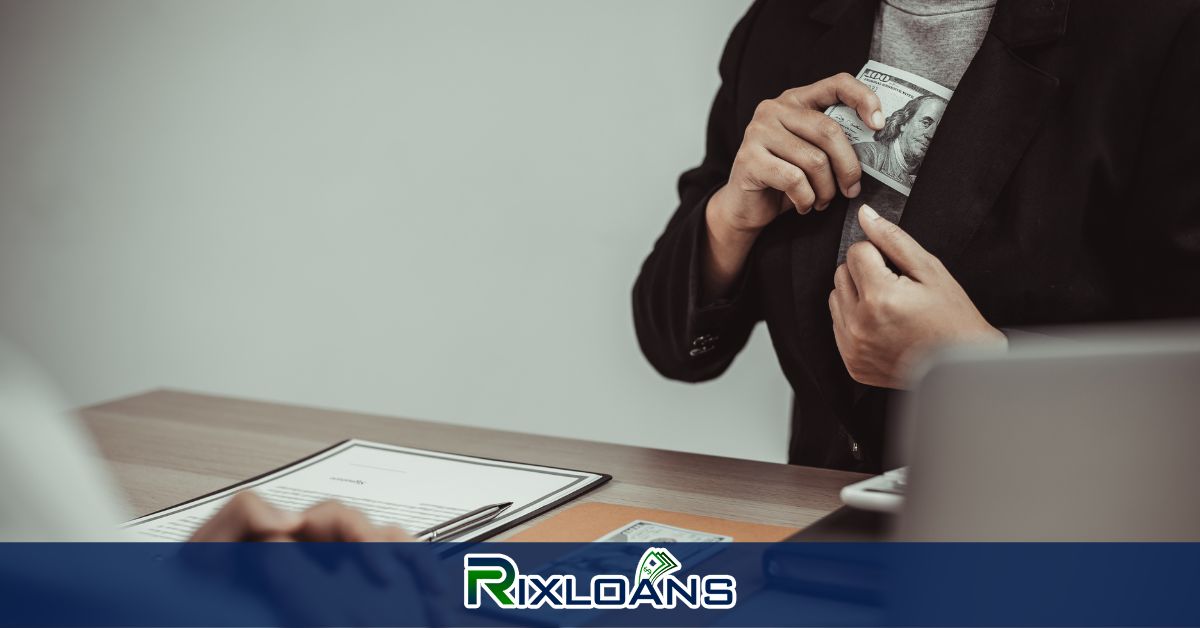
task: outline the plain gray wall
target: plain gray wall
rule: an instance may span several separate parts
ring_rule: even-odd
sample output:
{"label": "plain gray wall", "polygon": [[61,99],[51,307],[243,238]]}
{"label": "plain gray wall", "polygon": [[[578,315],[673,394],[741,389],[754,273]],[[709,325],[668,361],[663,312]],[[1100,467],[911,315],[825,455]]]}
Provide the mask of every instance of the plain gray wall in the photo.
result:
{"label": "plain gray wall", "polygon": [[693,387],[661,379],[644,360],[635,342],[628,295],[638,267],[675,206],[674,179],[702,157],[704,121],[716,86],[719,51],[748,2],[742,1],[166,2],[32,0],[0,3],[0,330],[42,362],[78,405],[163,386],[516,430],[779,461],[785,458],[790,394],[762,328],[728,374],[716,382]]}

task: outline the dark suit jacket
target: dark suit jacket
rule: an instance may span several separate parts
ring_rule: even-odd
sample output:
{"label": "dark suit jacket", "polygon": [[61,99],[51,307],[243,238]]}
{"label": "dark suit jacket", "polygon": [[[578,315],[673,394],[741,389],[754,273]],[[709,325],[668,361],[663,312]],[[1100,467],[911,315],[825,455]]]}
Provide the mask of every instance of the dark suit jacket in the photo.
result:
{"label": "dark suit jacket", "polygon": [[[1000,0],[985,40],[961,80],[926,157],[899,224],[946,265],[991,324],[1006,327],[1196,315],[1200,312],[1200,119],[1200,9],[1196,0],[1156,0],[1135,5],[1119,0]],[[766,321],[776,353],[795,394],[789,461],[799,464],[871,471],[881,468],[887,393],[852,382],[835,346],[827,303],[847,204],[841,197],[822,213],[784,213],[759,236],[736,294],[715,304],[697,304],[705,205],[711,193],[725,183],[745,128],[758,102],[840,72],[856,73],[866,61],[878,0],[757,1],[734,29],[719,65],[723,82],[712,108],[703,163],[679,178],[680,205],[645,262],[633,291],[635,325],[642,350],[656,370],[670,378],[693,382],[716,378],[730,365],[758,320]]]}

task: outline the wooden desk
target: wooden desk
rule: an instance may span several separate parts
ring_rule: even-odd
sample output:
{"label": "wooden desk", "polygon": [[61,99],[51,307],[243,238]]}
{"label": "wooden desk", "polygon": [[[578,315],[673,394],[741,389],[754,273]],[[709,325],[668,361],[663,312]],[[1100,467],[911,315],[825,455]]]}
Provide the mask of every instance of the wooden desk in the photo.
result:
{"label": "wooden desk", "polygon": [[[162,390],[84,408],[82,414],[137,514],[148,513],[282,466],[349,437],[469,455],[487,456],[528,463],[572,468],[612,474],[613,480],[580,499],[645,507],[802,528],[840,506],[838,492],[843,486],[867,477],[861,474],[468,427]],[[524,529],[523,525],[497,538],[503,538]]]}

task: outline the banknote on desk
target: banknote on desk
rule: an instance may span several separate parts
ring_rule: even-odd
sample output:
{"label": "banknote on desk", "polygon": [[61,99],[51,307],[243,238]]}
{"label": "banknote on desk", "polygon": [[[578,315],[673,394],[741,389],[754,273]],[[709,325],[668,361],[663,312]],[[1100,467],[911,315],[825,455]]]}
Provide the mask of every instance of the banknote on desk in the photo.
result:
{"label": "banknote on desk", "polygon": [[687,529],[641,520],[635,520],[597,539],[601,542],[666,543],[705,543],[728,542],[732,541],[732,537]]}

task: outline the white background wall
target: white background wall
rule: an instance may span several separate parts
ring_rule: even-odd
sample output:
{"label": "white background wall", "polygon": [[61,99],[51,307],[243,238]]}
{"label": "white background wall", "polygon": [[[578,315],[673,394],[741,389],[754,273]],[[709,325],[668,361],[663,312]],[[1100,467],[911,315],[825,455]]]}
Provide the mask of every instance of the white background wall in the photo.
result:
{"label": "white background wall", "polygon": [[78,405],[163,386],[435,420],[780,461],[785,458],[789,394],[762,329],[726,377],[695,387],[663,380],[644,362],[635,342],[628,295],[638,268],[675,204],[674,178],[701,159],[705,116],[718,82],[716,64],[726,36],[747,5],[745,0],[390,2],[62,2],[0,2],[0,330],[42,362]]}

